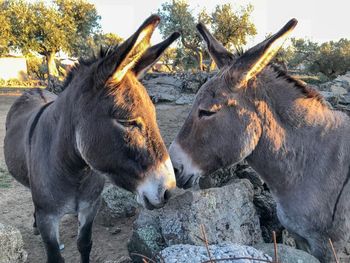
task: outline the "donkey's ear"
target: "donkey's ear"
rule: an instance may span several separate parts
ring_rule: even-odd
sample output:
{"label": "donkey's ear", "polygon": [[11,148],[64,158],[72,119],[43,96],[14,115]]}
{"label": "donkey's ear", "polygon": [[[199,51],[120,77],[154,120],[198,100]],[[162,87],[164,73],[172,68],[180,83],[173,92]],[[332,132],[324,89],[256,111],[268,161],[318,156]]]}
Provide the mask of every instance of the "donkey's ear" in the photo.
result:
{"label": "donkey's ear", "polygon": [[208,51],[210,55],[215,62],[219,69],[220,68],[232,64],[234,60],[234,55],[228,51],[226,49],[209,31],[205,26],[204,24],[200,23],[196,26],[199,32],[206,43]]}
{"label": "donkey's ear", "polygon": [[297,19],[291,19],[282,29],[275,34],[253,47],[247,51],[240,57],[236,61],[233,66],[233,69],[240,70],[244,72],[241,80],[241,84],[244,85],[252,78],[262,71],[274,57],[285,41],[288,36],[297,24]]}
{"label": "donkey's ear", "polygon": [[119,83],[124,77],[128,71],[134,67],[138,61],[150,46],[150,39],[155,28],[159,24],[160,19],[157,15],[152,15],[144,22],[134,34],[114,50],[103,63],[99,71],[101,74],[109,76],[107,82],[115,84]]}
{"label": "donkey's ear", "polygon": [[167,39],[161,42],[160,43],[149,48],[147,50],[142,56],[140,60],[138,61],[133,69],[133,71],[137,77],[138,78],[140,79],[159,59],[163,53],[180,35],[178,32],[174,32],[174,33],[170,35]]}

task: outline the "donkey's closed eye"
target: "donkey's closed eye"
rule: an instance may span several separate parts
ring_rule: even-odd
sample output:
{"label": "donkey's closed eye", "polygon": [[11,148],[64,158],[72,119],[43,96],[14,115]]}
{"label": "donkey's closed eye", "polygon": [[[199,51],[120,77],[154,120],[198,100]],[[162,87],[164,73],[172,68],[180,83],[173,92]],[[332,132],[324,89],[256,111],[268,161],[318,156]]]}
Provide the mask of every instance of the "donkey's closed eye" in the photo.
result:
{"label": "donkey's closed eye", "polygon": [[117,122],[123,126],[127,128],[131,128],[136,127],[140,129],[141,130],[142,130],[144,126],[143,122],[140,118],[136,118],[134,119],[117,119]]}
{"label": "donkey's closed eye", "polygon": [[217,113],[217,111],[212,111],[201,109],[199,109],[198,113],[198,117],[200,118],[205,117],[209,117]]}

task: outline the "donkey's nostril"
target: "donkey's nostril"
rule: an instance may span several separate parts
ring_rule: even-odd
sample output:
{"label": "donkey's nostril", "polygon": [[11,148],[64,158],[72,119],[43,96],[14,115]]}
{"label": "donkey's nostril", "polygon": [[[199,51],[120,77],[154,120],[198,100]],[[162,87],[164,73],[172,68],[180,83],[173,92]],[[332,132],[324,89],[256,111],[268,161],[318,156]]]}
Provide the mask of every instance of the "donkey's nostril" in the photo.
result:
{"label": "donkey's nostril", "polygon": [[171,192],[169,190],[165,190],[164,195],[164,201],[166,202],[170,199],[171,195]]}

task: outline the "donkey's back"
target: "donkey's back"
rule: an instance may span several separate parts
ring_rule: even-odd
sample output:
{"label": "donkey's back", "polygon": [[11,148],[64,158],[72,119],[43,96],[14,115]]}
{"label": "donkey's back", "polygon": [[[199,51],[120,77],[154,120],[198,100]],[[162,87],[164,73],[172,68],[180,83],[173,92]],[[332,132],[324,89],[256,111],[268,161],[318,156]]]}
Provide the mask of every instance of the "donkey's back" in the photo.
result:
{"label": "donkey's back", "polygon": [[41,107],[55,99],[56,95],[47,91],[39,89],[33,89],[25,92],[16,100],[9,110],[6,120],[6,132],[4,144],[5,161],[9,170],[13,177],[25,186],[29,187],[29,182],[26,161],[26,143],[27,133]]}

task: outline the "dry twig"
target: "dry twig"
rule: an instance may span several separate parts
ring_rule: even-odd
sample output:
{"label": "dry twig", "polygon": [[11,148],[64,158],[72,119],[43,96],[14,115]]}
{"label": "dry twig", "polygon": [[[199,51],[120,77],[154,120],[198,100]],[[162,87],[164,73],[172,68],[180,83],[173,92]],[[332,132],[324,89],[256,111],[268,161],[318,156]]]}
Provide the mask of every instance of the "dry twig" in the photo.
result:
{"label": "dry twig", "polygon": [[339,263],[339,259],[338,258],[334,247],[333,244],[332,240],[329,238],[329,242],[331,247],[334,258],[336,262],[337,263]]}
{"label": "dry twig", "polygon": [[276,263],[278,263],[279,262],[278,257],[278,250],[277,252],[278,248],[277,245],[276,234],[274,230],[272,233],[273,237],[274,249],[274,257],[273,261]]}
{"label": "dry twig", "polygon": [[206,234],[205,228],[203,224],[201,224],[200,227],[202,234],[203,240],[204,240],[208,255],[209,259],[209,261],[210,263],[214,263],[216,262],[212,260],[209,248],[209,246]]}

